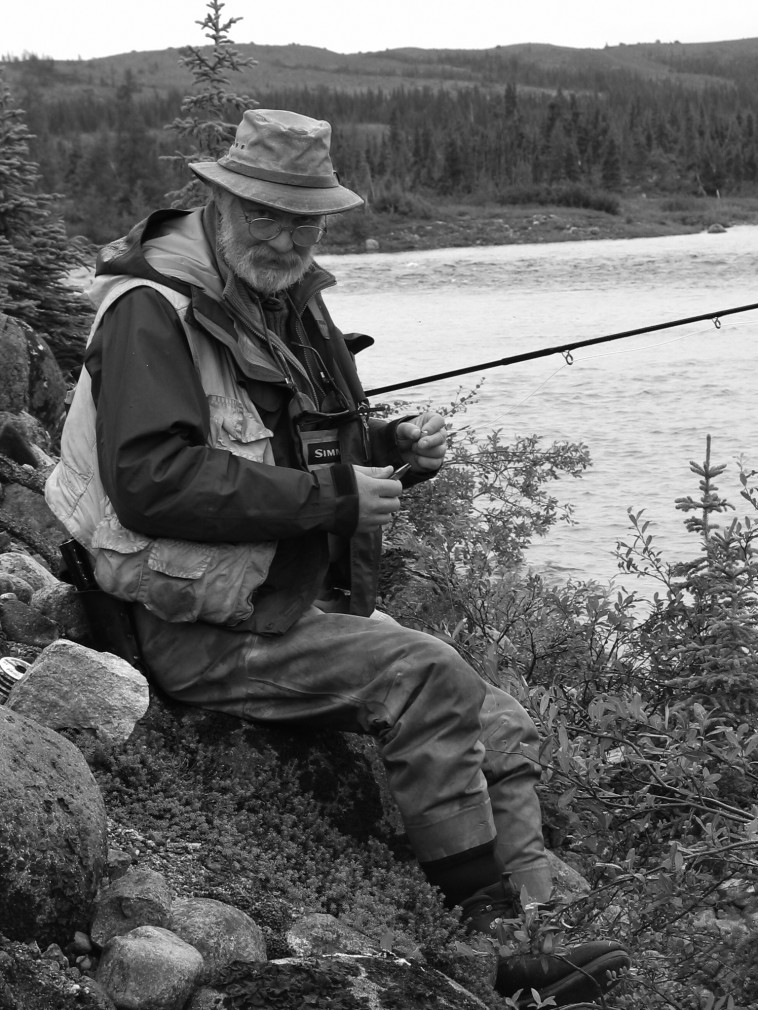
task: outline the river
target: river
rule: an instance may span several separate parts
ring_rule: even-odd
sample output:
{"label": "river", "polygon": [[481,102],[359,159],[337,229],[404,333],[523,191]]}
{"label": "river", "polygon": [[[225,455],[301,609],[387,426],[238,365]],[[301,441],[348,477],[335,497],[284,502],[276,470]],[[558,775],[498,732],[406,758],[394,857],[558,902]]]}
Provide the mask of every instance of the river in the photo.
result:
{"label": "river", "polygon": [[[644,509],[657,543],[669,562],[697,556],[698,541],[685,530],[674,499],[699,492],[688,461],[703,461],[707,434],[712,436],[712,461],[729,464],[717,485],[734,504],[740,505],[737,458],[743,456],[748,469],[758,469],[758,404],[754,363],[758,355],[758,311],[725,316],[718,329],[710,320],[575,351],[570,366],[560,354],[377,397],[380,401],[402,396],[416,405],[449,403],[459,388],[471,389],[482,376],[485,383],[467,418],[479,432],[498,427],[505,437],[535,433],[544,438],[586,442],[594,465],[581,479],[554,486],[561,500],[574,504],[574,525],[561,525],[531,548],[527,562],[555,579],[594,579],[644,591],[629,574],[620,579],[614,554],[615,541],[630,536],[627,508]],[[758,302],[758,226],[738,226],[720,234],[703,233],[663,238],[593,241],[320,257],[318,262],[335,273],[340,284],[328,294],[329,309],[342,330],[370,333],[377,343],[358,357],[364,386],[372,388],[524,352]]]}

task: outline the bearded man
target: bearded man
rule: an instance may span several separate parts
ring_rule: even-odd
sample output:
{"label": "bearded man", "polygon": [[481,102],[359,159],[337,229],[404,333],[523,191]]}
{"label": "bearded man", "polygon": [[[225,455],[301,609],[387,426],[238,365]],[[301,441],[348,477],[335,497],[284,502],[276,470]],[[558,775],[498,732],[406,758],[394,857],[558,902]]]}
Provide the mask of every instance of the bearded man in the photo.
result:
{"label": "bearded man", "polygon": [[[363,732],[374,736],[410,841],[424,871],[450,907],[461,905],[467,929],[496,935],[500,919],[513,917],[522,887],[536,902],[550,899],[551,883],[535,786],[539,778],[536,727],[507,693],[484,683],[451,646],[375,613],[374,598],[382,528],[400,508],[403,489],[436,474],[447,449],[443,418],[432,411],[392,421],[373,419],[355,368],[354,355],[374,342],[364,335],[339,332],[320,295],[335,280],[314,262],[313,251],[327,228],[327,217],[359,207],[362,199],[339,183],[330,158],[330,124],[281,110],[246,111],[227,156],[189,166],[211,188],[208,204],[194,211],[158,211],[101,253],[92,295],[98,307],[82,373],[63,433],[61,461],[48,482],[47,497],[53,510],[90,555],[100,589],[130,604],[141,651],[154,685],[178,701],[263,722]],[[535,988],[561,1005],[601,994],[630,962],[625,949],[612,941],[579,944],[559,957],[501,958],[496,987],[506,995]]]}

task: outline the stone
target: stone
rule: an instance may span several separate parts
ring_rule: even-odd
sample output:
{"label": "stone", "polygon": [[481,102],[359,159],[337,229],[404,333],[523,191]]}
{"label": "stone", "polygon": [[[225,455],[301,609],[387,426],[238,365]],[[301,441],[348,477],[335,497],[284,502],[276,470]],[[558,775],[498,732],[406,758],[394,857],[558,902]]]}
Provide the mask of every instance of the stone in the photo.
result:
{"label": "stone", "polygon": [[34,592],[29,602],[34,609],[57,624],[61,631],[61,635],[67,639],[82,643],[90,639],[90,631],[87,616],[78,593],[74,586],[60,581],[56,585],[44,587]]}
{"label": "stone", "polygon": [[77,929],[85,930],[90,920],[92,905],[104,870],[107,847],[107,820],[101,793],[79,749],[58,734],[5,707],[0,707],[0,862],[0,932],[11,939],[34,937],[43,945],[54,943],[65,944]]}
{"label": "stone", "polygon": [[286,933],[286,939],[290,948],[295,955],[302,958],[339,952],[350,954],[369,954],[377,952],[377,945],[364,935],[344,925],[334,916],[322,913],[312,913],[297,920]]}
{"label": "stone", "polygon": [[228,1004],[224,1002],[225,997],[224,993],[211,987],[203,986],[194,992],[186,1005],[185,1010],[223,1010]]}
{"label": "stone", "polygon": [[0,626],[3,636],[12,641],[27,645],[37,646],[43,648],[53,643],[60,636],[60,630],[54,622],[18,599],[5,598],[0,600]]}
{"label": "stone", "polygon": [[0,595],[12,594],[19,600],[27,604],[31,603],[34,590],[28,582],[20,577],[4,573],[0,573]]}
{"label": "stone", "polygon": [[432,1007],[436,1010],[484,1010],[485,1003],[458,983],[426,964],[386,955],[359,955],[335,954],[320,958],[316,964],[309,962],[304,965],[292,957],[268,962],[266,974],[279,968],[280,977],[277,981],[278,991],[294,986],[287,984],[287,975],[291,973],[293,984],[307,971],[312,979],[318,972],[330,973],[330,961],[336,972],[346,973],[343,982],[345,990],[355,997],[359,997],[373,1007],[393,1006],[400,1007]]}
{"label": "stone", "polygon": [[22,680],[11,689],[7,704],[12,709],[27,715],[53,729],[73,729],[90,731],[100,739],[112,742],[124,742],[131,734],[135,725],[147,711],[149,703],[149,688],[143,676],[124,660],[109,653],[102,653],[60,638],[50,645],[39,655]]}
{"label": "stone", "polygon": [[19,577],[28,583],[34,591],[57,584],[58,580],[52,573],[39,562],[27,555],[20,552],[12,551],[0,554],[0,574]]}
{"label": "stone", "polygon": [[27,529],[56,545],[71,537],[63,525],[52,512],[41,494],[20,484],[6,484],[3,506],[8,513],[22,518]]}
{"label": "stone", "polygon": [[374,252],[378,252],[380,248],[380,245],[377,239],[371,238],[367,238],[365,241],[365,251],[369,253]]}
{"label": "stone", "polygon": [[202,956],[196,949],[166,929],[150,925],[139,927],[122,936],[115,936],[104,949],[96,971],[96,981],[102,986],[118,1008],[133,1010],[181,1010],[198,982],[203,966]]}
{"label": "stone", "polygon": [[15,413],[26,411],[35,416],[48,430],[52,430],[58,425],[63,413],[66,387],[61,371],[46,341],[34,333],[28,324],[0,312],[0,372],[3,376],[3,382],[0,386],[0,410]]}
{"label": "stone", "polygon": [[208,898],[187,898],[176,900],[172,906],[169,927],[171,931],[197,949],[203,957],[204,965],[201,981],[211,985],[217,980],[219,973],[234,961],[253,962],[267,960],[266,947],[262,931],[248,915],[240,910],[217,900]]}
{"label": "stone", "polygon": [[126,873],[101,891],[95,904],[95,913],[90,932],[91,940],[102,948],[114,937],[127,934],[142,926],[168,927],[171,915],[172,895],[164,876],[148,867],[136,867]]}

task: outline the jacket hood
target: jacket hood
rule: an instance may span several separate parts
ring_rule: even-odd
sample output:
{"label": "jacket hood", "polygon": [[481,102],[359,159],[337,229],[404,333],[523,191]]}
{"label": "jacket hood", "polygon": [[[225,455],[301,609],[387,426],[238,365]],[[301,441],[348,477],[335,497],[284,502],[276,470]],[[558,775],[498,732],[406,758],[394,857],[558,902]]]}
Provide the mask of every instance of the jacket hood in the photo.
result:
{"label": "jacket hood", "polygon": [[[99,302],[98,291],[101,286],[99,279],[116,275],[142,278],[166,285],[188,295],[190,286],[200,288],[220,302],[223,294],[225,268],[218,263],[215,250],[215,222],[212,202],[203,207],[188,211],[166,209],[155,212],[133,227],[128,234],[103,247],[97,257],[96,276],[90,295],[95,304]],[[313,294],[336,283],[333,276],[314,263],[300,282],[288,290],[296,306],[302,307]]]}

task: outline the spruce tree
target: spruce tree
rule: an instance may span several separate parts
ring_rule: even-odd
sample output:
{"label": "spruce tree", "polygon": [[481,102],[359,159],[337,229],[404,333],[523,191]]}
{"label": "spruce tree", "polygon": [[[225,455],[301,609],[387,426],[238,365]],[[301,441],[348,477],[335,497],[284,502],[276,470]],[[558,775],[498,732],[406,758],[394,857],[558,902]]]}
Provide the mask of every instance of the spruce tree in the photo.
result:
{"label": "spruce tree", "polygon": [[[180,64],[191,70],[195,90],[183,98],[179,115],[169,126],[180,138],[188,139],[193,148],[188,154],[173,156],[173,160],[182,161],[186,164],[197,161],[216,160],[228,150],[243,112],[259,103],[251,97],[231,90],[229,74],[241,72],[244,68],[256,65],[257,61],[240,55],[229,36],[229,29],[242,18],[237,17],[222,21],[221,13],[225,4],[219,0],[210,0],[207,4],[208,12],[202,21],[197,21],[212,44],[212,49],[187,46],[180,50]],[[178,191],[168,194],[172,206],[183,208],[202,203],[205,197],[204,186],[194,178]]]}
{"label": "spruce tree", "polygon": [[66,282],[68,272],[82,261],[82,254],[68,240],[62,218],[58,210],[56,196],[39,192],[40,169],[30,156],[29,143],[32,137],[25,123],[23,110],[16,107],[9,88],[0,72],[0,311],[29,324],[35,333],[47,341],[64,373],[81,364],[90,311],[85,299]]}

